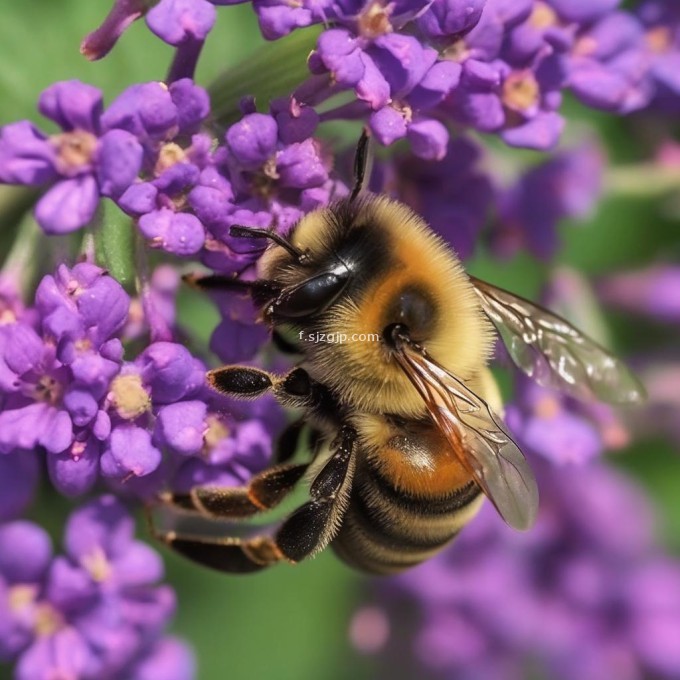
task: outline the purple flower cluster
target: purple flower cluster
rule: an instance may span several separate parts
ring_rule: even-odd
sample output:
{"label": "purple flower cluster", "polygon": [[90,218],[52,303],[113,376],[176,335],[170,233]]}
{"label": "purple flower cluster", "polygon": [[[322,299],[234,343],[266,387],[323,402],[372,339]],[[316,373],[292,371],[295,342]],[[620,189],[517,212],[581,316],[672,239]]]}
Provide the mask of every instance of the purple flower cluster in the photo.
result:
{"label": "purple flower cluster", "polygon": [[[43,529],[28,521],[16,520],[0,524],[0,660],[16,662],[15,677],[21,680],[52,677],[100,680],[106,678],[190,680],[195,674],[193,656],[184,642],[164,635],[164,629],[175,608],[175,592],[167,585],[156,585],[163,576],[163,566],[159,555],[143,543],[133,540],[134,520],[113,496],[103,496],[83,506],[70,515],[64,533],[64,555],[54,555],[50,539]],[[4,506],[4,490],[10,488],[6,478],[0,477]]]}
{"label": "purple flower cluster", "polygon": [[[178,234],[168,232],[166,224],[178,209],[175,203],[183,178],[169,175],[184,175],[206,143],[201,136],[191,137],[208,113],[209,103],[206,92],[188,80],[180,80],[169,87],[159,82],[131,86],[103,111],[102,94],[98,89],[77,81],[55,83],[43,92],[39,101],[39,111],[62,128],[62,133],[45,135],[27,120],[4,126],[0,132],[0,182],[34,186],[53,185],[36,205],[36,219],[47,234],[63,234],[85,226],[92,222],[101,197],[113,200],[139,218],[140,230],[158,247],[182,254],[199,251],[203,243],[203,232],[191,224]],[[154,177],[153,181],[143,182],[133,202],[130,193],[140,185],[138,179],[141,173]],[[141,190],[144,195],[144,203],[138,195]]]}
{"label": "purple flower cluster", "polygon": [[643,409],[631,415],[631,429],[638,438],[656,438],[662,433],[675,443],[680,442],[680,400],[677,387],[680,376],[680,358],[677,352],[678,339],[677,328],[680,317],[680,268],[674,263],[660,262],[644,268],[612,274],[599,281],[597,288],[602,300],[612,308],[636,315],[638,323],[663,329],[663,343],[661,351],[654,352],[644,346],[635,357],[639,372],[647,388],[649,397]]}
{"label": "purple flower cluster", "polygon": [[496,167],[501,168],[505,159],[476,143],[469,137],[462,135],[449,143],[445,159],[438,163],[429,162],[412,154],[395,154],[390,163],[378,166],[371,188],[391,195],[409,205],[449,242],[461,258],[466,259],[474,254],[481,238],[487,238],[494,256],[507,259],[521,252],[528,252],[542,260],[553,260],[560,246],[558,227],[565,219],[580,221],[589,217],[601,193],[605,159],[597,145],[585,145],[556,152],[548,159],[529,166],[510,182]]}
{"label": "purple flower cluster", "polygon": [[[271,450],[271,433],[260,421],[250,422],[246,413],[237,420],[223,413],[226,409],[204,385],[205,366],[178,342],[153,341],[132,361],[124,360],[120,335],[128,320],[129,297],[113,278],[94,265],[82,262],[70,270],[62,264],[55,276],[46,276],[37,288],[34,314],[12,315],[10,322],[0,326],[0,454],[12,461],[37,449],[47,453],[47,467],[52,481],[63,494],[78,495],[90,490],[101,476],[115,480],[144,495],[157,490],[189,456],[197,456],[230,474],[243,477],[243,464],[253,471],[263,467]],[[230,469],[231,459],[245,461]],[[170,327],[163,319],[162,329]]]}
{"label": "purple flower cluster", "polygon": [[55,484],[65,493],[79,493],[90,487],[96,478],[99,455],[111,432],[111,423],[104,404],[111,382],[120,370],[123,353],[121,342],[116,336],[124,324],[128,306],[128,297],[117,282],[97,267],[84,263],[70,270],[63,264],[54,276],[46,276],[37,290],[35,308],[39,319],[21,317],[0,327],[0,396],[2,407],[0,414],[0,453],[7,455],[19,451],[30,452],[38,447],[47,451],[50,474]]}
{"label": "purple flower cluster", "polygon": [[287,9],[285,3],[254,3],[265,37],[277,37],[300,25],[330,21],[331,27],[322,33],[309,63],[313,78],[298,90],[299,98],[315,105],[344,89],[353,89],[357,102],[336,109],[325,117],[366,118],[371,129],[383,145],[408,136],[415,154],[430,159],[443,157],[449,133],[444,123],[449,119],[479,131],[499,134],[510,146],[547,149],[556,145],[565,122],[559,113],[564,89],[571,89],[585,104],[621,114],[647,107],[656,97],[677,101],[678,81],[674,66],[678,60],[678,14],[661,2],[645,2],[638,15],[616,10],[617,1],[565,2],[559,0],[487,1],[435,0],[429,3],[387,4],[375,1],[340,6],[331,2]]}
{"label": "purple flower cluster", "polygon": [[[352,628],[355,640],[375,640],[375,647],[386,643],[402,673],[416,662],[436,676],[466,680],[525,679],[531,668],[550,678],[569,680],[579,678],[640,680],[645,677],[676,677],[680,671],[680,651],[676,643],[680,627],[680,563],[664,555],[650,543],[652,513],[640,491],[627,480],[607,468],[595,465],[555,469],[540,464],[542,505],[537,526],[530,534],[514,534],[487,507],[444,554],[380,587],[378,606],[369,616],[360,610]],[[408,619],[417,623],[405,630],[387,622]]]}
{"label": "purple flower cluster", "polygon": [[[194,334],[182,328],[177,306],[180,272],[167,260],[182,257],[243,281],[254,279],[265,239],[234,238],[232,225],[262,227],[284,235],[302,216],[347,195],[348,163],[336,162],[327,133],[337,121],[360,122],[384,147],[407,140],[388,160],[379,153],[369,187],[410,204],[466,259],[484,239],[496,258],[527,252],[546,261],[558,255],[558,222],[588,216],[603,186],[603,155],[596,145],[576,146],[520,167],[506,147],[553,150],[562,135],[562,95],[569,90],[585,105],[620,115],[647,109],[680,111],[680,11],[668,0],[644,0],[628,11],[616,0],[252,0],[264,38],[275,40],[303,27],[322,25],[313,53],[299,55],[307,71],[292,94],[267,103],[244,97],[237,122],[214,119],[207,91],[195,83],[196,65],[220,7],[240,0],[113,0],[109,14],[80,46],[89,59],[103,58],[131,23],[142,18],[153,33],[175,49],[165,80],[133,84],[105,107],[101,91],[78,81],[55,82],[40,95],[38,109],[59,131],[47,133],[25,120],[0,128],[0,182],[46,189],[34,210],[43,233],[61,235],[101,227],[101,202],[106,198],[129,217],[143,238],[135,241],[133,296],[94,260],[114,261],[88,232],[79,265],[59,264],[52,275],[25,266],[30,240],[23,225],[0,274],[0,660],[16,663],[16,678],[189,679],[196,674],[187,646],[163,633],[174,611],[174,593],[159,583],[164,573],[159,555],[133,538],[133,520],[114,495],[98,496],[73,511],[65,527],[63,554],[55,554],[45,530],[20,518],[36,495],[42,460],[55,489],[69,498],[104,489],[136,502],[201,485],[241,486],[268,464],[283,417],[274,400],[234,403],[206,388],[205,363],[194,356]],[[360,647],[412,649],[423,667],[460,680],[524,679],[536,666],[558,680],[680,675],[680,567],[652,545],[650,510],[635,488],[594,460],[606,449],[623,447],[637,426],[604,406],[579,403],[521,379],[506,413],[508,424],[536,464],[544,498],[537,530],[524,536],[511,533],[488,511],[466,530],[453,549],[383,588],[389,602],[359,613],[353,628]],[[270,335],[248,296],[212,292],[220,317],[207,348],[224,363],[251,361]],[[677,273],[671,265],[608,278],[600,288],[608,302],[666,321],[678,320]],[[402,606],[418,609],[414,646],[389,624],[384,612]],[[472,141],[480,132],[503,140],[493,151]],[[669,374],[658,382],[659,393],[669,397]],[[23,299],[20,290],[35,291],[33,302]]]}

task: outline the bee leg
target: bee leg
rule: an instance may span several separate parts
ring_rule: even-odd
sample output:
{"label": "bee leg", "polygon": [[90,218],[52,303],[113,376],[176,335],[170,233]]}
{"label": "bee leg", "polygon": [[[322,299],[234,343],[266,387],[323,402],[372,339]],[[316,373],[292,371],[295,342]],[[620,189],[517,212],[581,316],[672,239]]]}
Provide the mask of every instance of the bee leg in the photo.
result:
{"label": "bee leg", "polygon": [[367,172],[367,168],[369,160],[369,138],[365,129],[363,129],[355,151],[354,166],[354,185],[350,195],[350,202],[353,202],[362,190]]}
{"label": "bee leg", "polygon": [[248,366],[225,366],[208,372],[207,377],[209,383],[214,389],[223,394],[243,398],[256,398],[271,390],[281,405],[288,407],[306,408],[320,419],[337,425],[340,407],[330,390],[322,384],[312,379],[304,368],[296,367],[284,376],[277,376],[260,369]]}
{"label": "bee leg", "polygon": [[226,366],[207,372],[207,379],[210,385],[217,391],[226,395],[244,398],[256,398],[268,392],[274,385],[278,378],[263,370],[247,366]]}
{"label": "bee leg", "polygon": [[165,493],[160,496],[161,502],[176,509],[198,513],[207,518],[230,518],[234,519],[245,518],[267,511],[275,507],[291,492],[307,470],[309,464],[281,464],[263,471],[253,477],[247,485],[240,487],[195,487],[188,493]]}
{"label": "bee leg", "polygon": [[288,562],[298,562],[324,549],[330,542],[339,528],[349,492],[354,468],[354,458],[353,454],[356,443],[356,431],[351,427],[344,424],[332,446],[334,452],[312,482],[310,489],[311,500],[292,513],[283,523],[274,536],[276,545]]}
{"label": "bee leg", "polygon": [[281,293],[281,286],[275,282],[263,279],[253,280],[243,280],[236,277],[216,274],[204,275],[189,273],[182,277],[183,281],[192,287],[205,292],[222,292],[245,293],[249,294],[255,302],[264,302],[275,298]]}
{"label": "bee leg", "polygon": [[243,539],[235,537],[227,537],[223,538],[176,533],[174,532],[163,533],[155,532],[155,537],[166,544],[172,550],[201,565],[227,573],[251,573],[259,571],[285,558],[272,538],[267,536],[257,536],[250,539]]}
{"label": "bee leg", "polygon": [[281,561],[296,563],[318,552],[328,545],[339,527],[351,483],[354,466],[353,452],[356,440],[356,432],[350,426],[343,426],[333,446],[334,452],[313,481],[310,490],[311,499],[287,518],[273,537],[267,536],[256,536],[251,538],[199,536],[174,532],[158,532],[151,521],[152,534],[172,549],[199,564],[228,573],[253,573]]}
{"label": "bee leg", "polygon": [[315,397],[320,385],[311,379],[308,373],[303,368],[297,367],[284,376],[278,376],[254,367],[237,365],[226,366],[207,372],[207,380],[212,387],[222,394],[244,398],[256,398],[273,389],[277,398],[282,405],[291,406],[308,406]]}
{"label": "bee leg", "polygon": [[274,455],[274,460],[278,463],[284,463],[292,459],[299,447],[301,438],[306,425],[305,419],[301,418],[289,424],[280,435],[277,442]]}

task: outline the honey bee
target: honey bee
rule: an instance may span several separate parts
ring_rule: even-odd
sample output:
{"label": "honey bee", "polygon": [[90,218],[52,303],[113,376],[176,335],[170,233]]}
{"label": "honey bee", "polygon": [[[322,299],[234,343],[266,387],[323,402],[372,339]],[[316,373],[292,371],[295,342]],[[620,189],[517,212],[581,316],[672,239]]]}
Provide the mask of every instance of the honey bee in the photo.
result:
{"label": "honey bee", "polygon": [[[330,546],[347,564],[369,573],[390,574],[415,566],[443,549],[476,514],[485,495],[509,525],[522,531],[532,526],[538,510],[537,485],[529,465],[505,427],[498,389],[487,366],[495,341],[494,325],[517,366],[540,384],[554,387],[580,398],[596,398],[617,404],[641,401],[644,390],[623,363],[558,316],[529,301],[466,274],[458,258],[418,215],[401,203],[363,190],[368,140],[363,134],[355,156],[355,182],[349,197],[303,217],[285,238],[267,230],[235,226],[232,235],[271,240],[259,263],[258,279],[250,282],[216,276],[194,279],[198,286],[247,290],[274,332],[287,327],[297,333],[302,361],[283,377],[249,366],[227,366],[208,372],[209,385],[221,393],[248,399],[272,392],[282,405],[302,409],[305,424],[317,432],[322,443],[310,463],[291,463],[284,457],[240,488],[195,487],[189,494],[165,494],[165,503],[213,519],[243,519],[275,508],[305,476],[310,479],[309,500],[287,517],[272,535],[213,537],[170,532],[157,534],[174,550],[205,566],[232,573],[254,572],[279,562],[297,563]],[[349,339],[344,342],[305,342],[324,335]],[[370,342],[351,342],[354,337],[374,337]]]}

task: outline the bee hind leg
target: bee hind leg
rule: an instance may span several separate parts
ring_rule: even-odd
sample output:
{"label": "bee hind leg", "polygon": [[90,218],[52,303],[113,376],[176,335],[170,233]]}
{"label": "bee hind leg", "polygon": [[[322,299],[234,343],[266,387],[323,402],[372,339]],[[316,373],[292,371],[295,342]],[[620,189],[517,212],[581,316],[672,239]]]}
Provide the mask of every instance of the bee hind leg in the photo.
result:
{"label": "bee hind leg", "polygon": [[213,487],[209,486],[195,487],[188,493],[164,493],[159,496],[160,503],[178,510],[197,513],[209,519],[236,519],[247,518],[274,508],[291,492],[307,470],[309,464],[282,464],[267,469],[253,477],[247,485],[239,487]]}
{"label": "bee hind leg", "polygon": [[197,563],[216,570],[228,573],[253,573],[261,570],[284,559],[283,555],[272,538],[267,536],[258,536],[248,539],[243,539],[235,537],[217,537],[192,535],[173,532],[162,533],[155,532],[155,537],[166,544],[172,550]]}
{"label": "bee hind leg", "polygon": [[331,446],[333,452],[313,481],[310,488],[311,499],[291,514],[283,523],[275,535],[276,544],[289,562],[298,562],[323,550],[334,537],[340,526],[347,499],[349,495],[354,469],[354,451],[356,443],[356,432],[351,426],[342,426],[338,435]]}
{"label": "bee hind leg", "polygon": [[150,517],[152,533],[172,549],[199,564],[228,573],[252,573],[282,561],[295,563],[315,554],[327,546],[339,528],[350,487],[354,468],[354,451],[357,433],[350,426],[343,426],[332,446],[333,452],[313,481],[310,488],[311,500],[303,505],[286,519],[273,536],[256,536],[251,538],[199,536],[172,532],[160,532],[156,530]]}

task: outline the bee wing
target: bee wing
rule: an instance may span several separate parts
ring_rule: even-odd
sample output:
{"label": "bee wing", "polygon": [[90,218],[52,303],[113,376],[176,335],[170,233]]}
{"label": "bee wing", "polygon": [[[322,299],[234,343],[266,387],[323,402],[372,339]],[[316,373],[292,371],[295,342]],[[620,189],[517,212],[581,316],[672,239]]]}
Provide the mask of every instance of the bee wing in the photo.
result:
{"label": "bee wing", "polygon": [[495,325],[511,357],[518,368],[540,385],[557,389],[580,399],[595,399],[614,404],[640,404],[645,398],[645,389],[626,365],[594,341],[583,334],[561,317],[521,297],[477,279],[471,278],[485,313]]}
{"label": "bee wing", "polygon": [[525,458],[503,425],[499,416],[493,412],[486,402],[475,394],[461,381],[423,352],[404,345],[395,355],[402,369],[423,398],[429,413],[450,444],[453,450],[506,522],[514,528],[524,530],[530,528],[536,517],[538,506],[538,491],[534,476]]}

